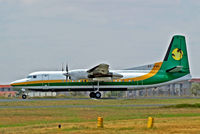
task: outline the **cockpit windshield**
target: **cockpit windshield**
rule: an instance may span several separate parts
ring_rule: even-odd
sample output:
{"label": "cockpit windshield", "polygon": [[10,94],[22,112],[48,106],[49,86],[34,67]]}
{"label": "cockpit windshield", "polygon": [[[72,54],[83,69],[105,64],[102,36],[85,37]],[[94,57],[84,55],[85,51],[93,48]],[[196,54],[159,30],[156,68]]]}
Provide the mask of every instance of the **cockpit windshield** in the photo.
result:
{"label": "cockpit windshield", "polygon": [[31,79],[29,78],[34,78],[34,79],[38,77],[35,75],[30,75],[26,77],[28,78]]}
{"label": "cockpit windshield", "polygon": [[32,78],[32,76],[27,76],[27,78]]}

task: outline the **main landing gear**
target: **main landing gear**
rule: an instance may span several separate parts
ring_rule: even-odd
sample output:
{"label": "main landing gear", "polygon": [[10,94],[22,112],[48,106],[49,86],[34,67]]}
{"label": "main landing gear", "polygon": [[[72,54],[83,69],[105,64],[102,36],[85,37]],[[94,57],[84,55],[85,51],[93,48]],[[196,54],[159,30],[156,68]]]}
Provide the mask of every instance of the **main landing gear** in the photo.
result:
{"label": "main landing gear", "polygon": [[97,88],[96,90],[93,86],[94,90],[94,92],[90,92],[89,96],[91,97],[89,98],[94,98],[98,99],[101,98],[101,93],[99,91],[99,80],[97,83]]}
{"label": "main landing gear", "polygon": [[97,99],[101,98],[101,94],[98,90],[97,92],[92,92],[88,95],[90,95],[90,98],[97,98]]}

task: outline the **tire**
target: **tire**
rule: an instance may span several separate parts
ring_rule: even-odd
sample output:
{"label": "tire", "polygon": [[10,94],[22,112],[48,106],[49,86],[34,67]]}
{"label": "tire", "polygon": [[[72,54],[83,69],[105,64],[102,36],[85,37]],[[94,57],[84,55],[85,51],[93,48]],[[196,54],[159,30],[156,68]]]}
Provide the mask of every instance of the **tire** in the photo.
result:
{"label": "tire", "polygon": [[92,92],[89,94],[90,98],[95,98],[96,96],[97,95],[93,92]]}
{"label": "tire", "polygon": [[101,98],[101,93],[100,92],[97,92],[96,91],[95,96],[97,99]]}
{"label": "tire", "polygon": [[22,99],[26,99],[27,97],[27,95],[23,94],[22,97]]}

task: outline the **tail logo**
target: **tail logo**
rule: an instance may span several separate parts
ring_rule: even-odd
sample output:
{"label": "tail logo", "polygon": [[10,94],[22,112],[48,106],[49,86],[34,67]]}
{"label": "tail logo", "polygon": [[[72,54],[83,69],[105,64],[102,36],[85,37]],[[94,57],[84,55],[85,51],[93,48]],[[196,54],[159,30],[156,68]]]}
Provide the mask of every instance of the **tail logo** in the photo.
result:
{"label": "tail logo", "polygon": [[181,60],[183,56],[183,51],[181,49],[177,48],[176,48],[172,51],[172,55],[173,59],[177,60]]}

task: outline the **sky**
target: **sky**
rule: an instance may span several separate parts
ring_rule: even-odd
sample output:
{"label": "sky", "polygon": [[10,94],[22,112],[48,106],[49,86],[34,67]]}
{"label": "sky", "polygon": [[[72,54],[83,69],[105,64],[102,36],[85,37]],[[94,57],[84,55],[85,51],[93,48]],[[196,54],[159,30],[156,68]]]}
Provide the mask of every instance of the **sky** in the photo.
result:
{"label": "sky", "polygon": [[0,0],[0,84],[7,84],[15,80],[26,77],[29,73],[37,71],[57,71],[62,69],[62,64],[68,64],[70,69],[91,68],[101,63],[105,63],[109,64],[111,69],[120,69],[129,68],[152,63],[158,62],[163,60],[171,39],[173,35],[180,34],[186,37],[190,66],[192,77],[200,77],[200,64],[199,60],[200,54],[200,1],[196,0],[106,0]]}

